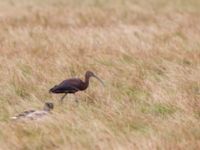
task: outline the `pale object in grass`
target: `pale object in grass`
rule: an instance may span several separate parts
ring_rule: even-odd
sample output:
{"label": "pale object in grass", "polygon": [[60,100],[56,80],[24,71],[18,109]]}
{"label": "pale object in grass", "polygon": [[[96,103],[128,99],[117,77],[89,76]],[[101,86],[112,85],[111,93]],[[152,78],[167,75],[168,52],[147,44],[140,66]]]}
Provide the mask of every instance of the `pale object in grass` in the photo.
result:
{"label": "pale object in grass", "polygon": [[28,120],[26,119],[30,120],[34,120],[43,118],[43,117],[48,115],[54,107],[53,103],[47,102],[46,102],[44,106],[43,110],[28,110],[21,113],[13,117],[10,118],[13,120]]}

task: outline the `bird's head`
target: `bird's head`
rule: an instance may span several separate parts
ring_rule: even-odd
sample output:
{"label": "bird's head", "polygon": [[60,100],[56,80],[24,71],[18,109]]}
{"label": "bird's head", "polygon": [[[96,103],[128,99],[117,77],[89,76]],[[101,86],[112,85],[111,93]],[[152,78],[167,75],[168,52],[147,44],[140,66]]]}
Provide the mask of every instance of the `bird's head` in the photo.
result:
{"label": "bird's head", "polygon": [[86,74],[87,77],[91,77],[95,75],[94,74],[92,71],[87,71]]}
{"label": "bird's head", "polygon": [[95,78],[98,80],[104,85],[104,82],[91,71],[87,71],[86,74],[86,78],[94,77]]}
{"label": "bird's head", "polygon": [[44,110],[48,111],[53,110],[54,106],[54,104],[50,102],[46,102],[44,106]]}

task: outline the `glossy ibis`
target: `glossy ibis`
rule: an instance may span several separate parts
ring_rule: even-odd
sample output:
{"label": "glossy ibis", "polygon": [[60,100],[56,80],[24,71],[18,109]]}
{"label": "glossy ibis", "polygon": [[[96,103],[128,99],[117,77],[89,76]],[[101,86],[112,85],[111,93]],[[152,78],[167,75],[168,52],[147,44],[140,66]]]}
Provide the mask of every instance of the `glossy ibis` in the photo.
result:
{"label": "glossy ibis", "polygon": [[56,85],[48,91],[51,93],[59,94],[64,93],[64,94],[61,98],[61,102],[63,102],[63,100],[67,94],[72,93],[70,94],[74,94],[79,91],[82,91],[87,89],[89,85],[89,81],[90,77],[94,77],[98,80],[104,85],[103,81],[92,72],[91,71],[87,71],[85,75],[85,79],[83,82],[81,79],[77,78],[73,78],[67,79],[63,81],[58,85]]}
{"label": "glossy ibis", "polygon": [[54,107],[53,103],[47,102],[46,102],[44,106],[43,110],[28,110],[21,113],[13,117],[10,118],[14,120],[23,119],[28,119],[33,120],[43,117],[48,114],[49,114],[49,113]]}

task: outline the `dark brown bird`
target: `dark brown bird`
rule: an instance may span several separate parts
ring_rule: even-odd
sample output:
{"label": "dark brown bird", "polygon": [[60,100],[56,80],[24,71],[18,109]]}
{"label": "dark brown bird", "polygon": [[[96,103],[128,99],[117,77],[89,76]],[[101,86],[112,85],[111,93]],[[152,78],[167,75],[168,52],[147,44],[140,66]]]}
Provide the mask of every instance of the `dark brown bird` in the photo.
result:
{"label": "dark brown bird", "polygon": [[64,93],[63,97],[61,98],[61,102],[62,102],[66,95],[70,93],[73,94],[74,94],[79,91],[82,91],[87,89],[89,85],[89,81],[90,77],[95,77],[97,79],[104,85],[103,81],[92,72],[91,71],[87,71],[85,75],[85,81],[80,80],[82,79],[77,78],[73,78],[67,79],[63,81],[58,85],[56,85],[48,91],[51,93],[60,94]]}

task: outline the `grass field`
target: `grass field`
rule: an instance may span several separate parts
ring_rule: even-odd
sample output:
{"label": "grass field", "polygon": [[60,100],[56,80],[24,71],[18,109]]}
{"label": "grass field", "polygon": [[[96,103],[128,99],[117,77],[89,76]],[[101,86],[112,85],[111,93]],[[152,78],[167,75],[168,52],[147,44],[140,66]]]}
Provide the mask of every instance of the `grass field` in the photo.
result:
{"label": "grass field", "polygon": [[[81,150],[85,149],[98,150],[175,150],[200,150],[200,0],[194,0],[62,0],[0,0],[0,125],[0,150],[64,150],[68,149]],[[62,106],[58,103],[61,95],[52,95],[47,92],[50,88],[64,79],[71,77],[84,77],[86,70],[94,71],[106,84],[105,89],[93,78],[86,92],[77,93],[76,98],[80,100],[78,105],[74,100],[74,95],[69,95]],[[32,108],[41,108],[46,101],[54,102],[55,108],[52,113],[45,121],[12,122],[9,118],[17,113]]]}

